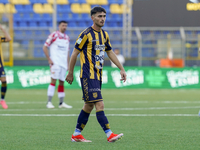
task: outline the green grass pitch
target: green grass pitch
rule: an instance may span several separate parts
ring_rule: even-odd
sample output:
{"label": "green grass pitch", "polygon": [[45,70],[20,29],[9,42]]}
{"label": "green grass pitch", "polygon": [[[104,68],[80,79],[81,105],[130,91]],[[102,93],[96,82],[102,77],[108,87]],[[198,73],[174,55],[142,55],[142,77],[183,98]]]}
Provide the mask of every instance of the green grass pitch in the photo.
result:
{"label": "green grass pitch", "polygon": [[81,89],[73,90],[65,90],[66,95],[65,99],[66,103],[72,105],[73,109],[58,109],[58,102],[57,93],[54,94],[53,103],[56,107],[55,109],[47,109],[46,106],[46,89],[32,89],[20,90],[8,89],[6,100],[9,107],[6,111],[0,108],[0,150],[134,150],[200,150],[199,140],[200,142],[200,119],[198,116],[198,112],[200,108],[200,97],[199,90],[191,89],[172,90],[162,89],[103,89],[102,93],[105,105],[105,112],[110,123],[111,129],[114,133],[124,133],[124,137],[121,140],[114,143],[108,143],[105,134],[98,123],[95,116],[95,109],[91,114],[88,123],[82,133],[85,138],[92,141],[92,143],[75,143],[70,141],[71,136],[75,128],[78,115],[83,105]]}

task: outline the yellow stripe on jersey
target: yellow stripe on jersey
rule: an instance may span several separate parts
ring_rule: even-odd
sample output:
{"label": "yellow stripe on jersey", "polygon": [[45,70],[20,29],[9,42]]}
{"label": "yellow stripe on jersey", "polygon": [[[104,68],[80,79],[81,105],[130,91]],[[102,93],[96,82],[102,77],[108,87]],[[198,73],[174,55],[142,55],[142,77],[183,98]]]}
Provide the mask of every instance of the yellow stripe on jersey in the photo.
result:
{"label": "yellow stripe on jersey", "polygon": [[79,48],[82,49],[87,39],[87,36],[85,34],[84,37],[82,39],[81,44],[80,42]]}
{"label": "yellow stripe on jersey", "polygon": [[92,41],[93,39],[91,33],[89,33],[87,34],[89,43],[88,42],[87,49],[87,57],[89,62],[90,72],[90,79],[94,79],[94,64],[92,62]]}
{"label": "yellow stripe on jersey", "polygon": [[[99,37],[98,32],[93,32],[95,33],[96,45],[97,45],[101,44],[99,42]],[[97,69],[97,77],[99,81],[100,79],[100,74],[99,69],[95,68]],[[96,50],[96,55],[99,55],[100,54],[100,50]],[[96,61],[96,66],[100,66],[100,62],[98,61]]]}
{"label": "yellow stripe on jersey", "polygon": [[[1,37],[0,35],[0,58],[3,66],[4,64],[4,62],[2,52],[2,42],[5,42],[5,37]],[[0,67],[2,67],[1,65]]]}
{"label": "yellow stripe on jersey", "polygon": [[[85,56],[83,52],[84,51],[81,51],[80,55],[80,59],[81,65],[82,67],[85,62]],[[81,68],[80,77],[81,78],[82,78],[83,70]]]}

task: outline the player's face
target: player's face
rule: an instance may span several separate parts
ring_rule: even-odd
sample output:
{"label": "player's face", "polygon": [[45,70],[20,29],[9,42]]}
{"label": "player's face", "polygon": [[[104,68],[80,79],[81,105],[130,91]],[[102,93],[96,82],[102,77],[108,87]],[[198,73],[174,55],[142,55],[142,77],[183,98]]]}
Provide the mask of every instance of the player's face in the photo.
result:
{"label": "player's face", "polygon": [[106,19],[106,13],[102,12],[97,12],[97,13],[93,15],[92,19],[95,25],[99,27],[103,27]]}
{"label": "player's face", "polygon": [[67,23],[61,23],[59,26],[59,30],[62,34],[63,33],[66,31],[67,27]]}

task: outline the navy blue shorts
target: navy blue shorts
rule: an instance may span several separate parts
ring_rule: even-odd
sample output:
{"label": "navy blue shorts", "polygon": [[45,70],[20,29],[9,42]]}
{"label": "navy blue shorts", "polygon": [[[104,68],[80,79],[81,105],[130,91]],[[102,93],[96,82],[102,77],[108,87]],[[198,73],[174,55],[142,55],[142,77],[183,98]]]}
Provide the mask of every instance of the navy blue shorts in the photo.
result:
{"label": "navy blue shorts", "polygon": [[5,77],[6,76],[3,64],[2,63],[1,58],[0,61],[0,77]]}
{"label": "navy blue shorts", "polygon": [[85,102],[86,103],[92,103],[100,101],[104,100],[103,99],[101,93],[101,86],[102,82],[98,80],[94,79],[83,78],[79,79],[81,80],[81,83],[83,95],[83,99]]}

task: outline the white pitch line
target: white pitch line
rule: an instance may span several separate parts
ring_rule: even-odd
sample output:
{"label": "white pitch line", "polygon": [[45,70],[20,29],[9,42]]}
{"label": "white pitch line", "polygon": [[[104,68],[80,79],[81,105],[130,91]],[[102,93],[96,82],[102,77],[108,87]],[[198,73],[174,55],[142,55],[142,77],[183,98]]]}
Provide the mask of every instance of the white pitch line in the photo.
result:
{"label": "white pitch line", "polygon": [[[155,103],[159,103],[163,104],[161,103],[168,104],[191,104],[189,103],[193,104],[191,103],[197,104],[195,103],[199,104],[200,102],[200,101],[141,101],[137,100],[139,101],[124,101],[121,103],[140,103],[138,104],[142,103],[140,104],[147,103],[152,103],[150,104]],[[8,105],[19,104],[21,105],[26,104],[46,104],[46,102],[33,102],[21,101],[19,102],[7,102]],[[104,102],[106,103],[116,103],[116,101],[111,101],[107,100],[107,101]],[[81,103],[84,101],[78,101],[79,104],[79,102]]]}
{"label": "white pitch line", "polygon": [[[171,116],[178,117],[192,117],[190,116],[194,117],[193,116],[197,117],[199,115],[195,114],[106,114],[106,116],[114,116],[121,117],[119,116],[128,117],[135,117],[133,116],[138,117],[138,116],[141,117],[150,117],[148,116],[152,117],[150,116],[161,117]],[[34,118],[34,116],[41,117],[72,117],[76,116],[77,118],[78,114],[0,114],[0,116],[20,116],[24,117],[22,116],[27,117],[27,116],[29,117],[33,116]],[[96,116],[95,114],[91,114],[91,116]]]}
{"label": "white pitch line", "polygon": [[[189,106],[187,107],[155,107],[139,108],[106,108],[103,110],[111,111],[116,110],[120,111],[121,109],[121,111],[128,110],[126,111],[135,110],[165,110],[180,109],[186,109],[199,108],[200,110],[200,106]],[[0,112],[16,111],[20,111],[25,112],[25,111],[29,112],[30,111],[59,111],[57,110],[62,111],[78,110],[82,109],[80,108],[64,109],[65,108],[61,109],[46,109],[48,108],[44,109],[39,109],[39,108],[37,109],[9,109],[3,110],[5,109],[0,109]]]}

